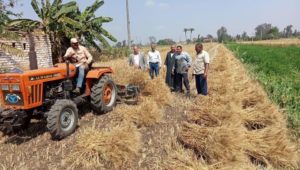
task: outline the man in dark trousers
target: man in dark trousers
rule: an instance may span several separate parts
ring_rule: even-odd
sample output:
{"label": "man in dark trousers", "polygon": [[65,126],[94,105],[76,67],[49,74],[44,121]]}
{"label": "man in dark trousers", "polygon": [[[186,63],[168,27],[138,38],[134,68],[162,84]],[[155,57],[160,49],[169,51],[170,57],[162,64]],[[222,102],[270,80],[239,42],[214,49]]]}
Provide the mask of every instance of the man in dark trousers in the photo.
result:
{"label": "man in dark trousers", "polygon": [[174,66],[175,62],[176,49],[176,45],[172,45],[171,48],[170,52],[168,52],[166,57],[164,65],[165,65],[166,69],[166,77],[165,81],[168,86],[169,86],[172,91],[175,90],[174,75],[173,70],[172,70]]}
{"label": "man in dark trousers", "polygon": [[177,53],[175,57],[175,65],[174,69],[176,82],[176,87],[175,91],[179,92],[182,91],[182,80],[184,84],[187,91],[186,95],[189,96],[190,94],[190,88],[188,76],[188,72],[192,64],[192,60],[190,56],[187,52],[183,52],[182,49],[182,45],[177,45],[176,52],[177,50]]}
{"label": "man in dark trousers", "polygon": [[195,45],[195,50],[197,53],[197,55],[194,62],[193,67],[193,75],[195,75],[196,83],[197,90],[198,94],[207,95],[208,93],[207,81],[210,58],[208,53],[207,52],[203,50],[203,45],[199,43]]}

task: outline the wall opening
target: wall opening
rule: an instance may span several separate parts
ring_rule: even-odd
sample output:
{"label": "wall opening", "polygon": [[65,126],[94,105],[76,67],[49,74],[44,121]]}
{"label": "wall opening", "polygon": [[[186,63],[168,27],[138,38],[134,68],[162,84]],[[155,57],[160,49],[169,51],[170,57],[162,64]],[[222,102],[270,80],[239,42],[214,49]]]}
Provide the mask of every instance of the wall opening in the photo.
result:
{"label": "wall opening", "polygon": [[26,50],[26,43],[23,43],[23,49]]}

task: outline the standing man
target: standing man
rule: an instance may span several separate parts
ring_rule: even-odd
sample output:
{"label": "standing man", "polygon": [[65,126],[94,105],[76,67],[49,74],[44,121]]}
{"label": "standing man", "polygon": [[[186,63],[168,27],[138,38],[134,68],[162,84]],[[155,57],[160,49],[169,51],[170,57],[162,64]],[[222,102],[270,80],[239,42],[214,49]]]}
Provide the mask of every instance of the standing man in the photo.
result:
{"label": "standing man", "polygon": [[136,46],[133,47],[133,52],[134,53],[130,54],[129,59],[129,65],[134,67],[140,69],[144,70],[146,66],[146,60],[144,54],[145,53],[140,52],[138,47]]}
{"label": "standing man", "polygon": [[92,63],[93,59],[92,55],[89,52],[84,46],[81,46],[76,38],[73,38],[69,41],[71,41],[71,47],[68,48],[65,55],[64,54],[64,59],[68,59],[69,60],[76,66],[78,74],[76,88],[76,89],[72,91],[75,93],[80,93],[83,85],[83,83],[85,76],[86,70],[90,69],[89,68],[89,65]]}
{"label": "standing man", "polygon": [[210,59],[209,54],[205,51],[203,50],[203,46],[201,43],[197,43],[195,47],[195,50],[197,53],[193,67],[193,74],[195,75],[196,85],[197,90],[198,94],[207,95],[208,93],[207,80],[209,65]]}
{"label": "standing man", "polygon": [[172,71],[173,68],[175,63],[175,57],[176,49],[176,45],[172,45],[171,48],[171,49],[167,54],[165,61],[165,64],[164,62],[166,69],[166,79],[165,81],[167,85],[172,89],[170,90],[174,90],[175,88],[174,77],[174,73]]}
{"label": "standing man", "polygon": [[151,44],[151,49],[148,53],[148,62],[150,75],[152,79],[154,78],[154,74],[155,72],[155,76],[158,77],[160,68],[161,68],[161,62],[162,64],[160,52],[156,50],[156,46],[155,44]]}
{"label": "standing man", "polygon": [[174,70],[176,77],[175,76],[176,82],[176,89],[175,89],[178,93],[178,91],[182,91],[182,80],[184,83],[185,87],[187,91],[187,96],[191,95],[190,94],[190,87],[188,77],[188,71],[192,64],[192,60],[190,56],[187,52],[183,52],[182,49],[182,45],[177,45],[177,50],[176,48],[177,54],[175,57],[175,68]]}

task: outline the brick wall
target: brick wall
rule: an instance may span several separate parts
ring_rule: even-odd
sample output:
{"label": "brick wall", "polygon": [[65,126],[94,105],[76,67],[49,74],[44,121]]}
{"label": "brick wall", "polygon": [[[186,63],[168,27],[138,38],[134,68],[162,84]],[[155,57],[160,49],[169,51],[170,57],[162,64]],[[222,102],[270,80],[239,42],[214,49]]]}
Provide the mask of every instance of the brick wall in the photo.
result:
{"label": "brick wall", "polygon": [[[16,41],[8,40],[1,40],[0,38],[0,42],[18,49],[23,51],[25,55],[21,56],[14,56],[4,52],[0,50],[0,71],[6,70],[5,71],[9,70],[13,68],[19,68],[23,70],[27,70],[30,68],[29,65],[29,56],[28,54],[30,46],[29,45],[29,40],[28,36],[25,36]],[[51,54],[52,53],[51,48],[51,44],[49,39],[48,36],[44,35],[34,35],[35,49],[37,56],[38,69],[39,68],[45,68],[52,67],[53,65]]]}

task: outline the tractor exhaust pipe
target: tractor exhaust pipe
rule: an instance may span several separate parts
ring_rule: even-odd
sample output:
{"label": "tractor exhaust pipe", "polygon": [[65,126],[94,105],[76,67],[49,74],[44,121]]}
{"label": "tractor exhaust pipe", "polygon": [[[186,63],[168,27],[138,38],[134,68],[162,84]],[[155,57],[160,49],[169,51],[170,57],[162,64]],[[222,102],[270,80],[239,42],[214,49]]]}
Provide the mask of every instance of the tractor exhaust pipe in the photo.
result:
{"label": "tractor exhaust pipe", "polygon": [[73,85],[71,80],[70,79],[70,62],[68,61],[66,61],[66,80],[64,82],[64,89],[65,97],[66,99],[70,99],[71,98],[70,91],[74,90],[73,89]]}
{"label": "tractor exhaust pipe", "polygon": [[70,67],[69,69],[70,62],[68,61],[66,61],[66,68],[67,74],[66,75],[67,77],[65,78],[69,79],[70,75]]}

